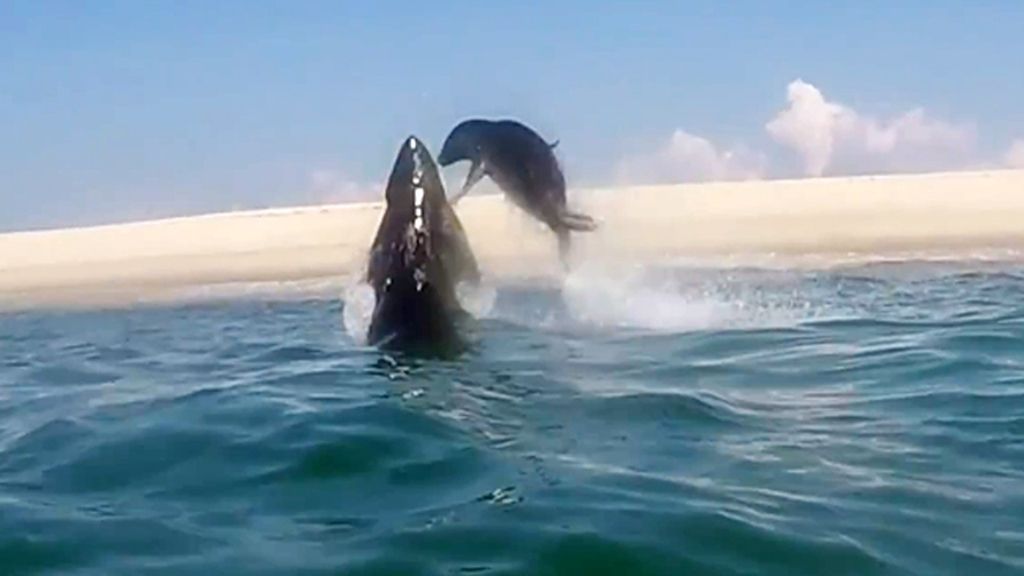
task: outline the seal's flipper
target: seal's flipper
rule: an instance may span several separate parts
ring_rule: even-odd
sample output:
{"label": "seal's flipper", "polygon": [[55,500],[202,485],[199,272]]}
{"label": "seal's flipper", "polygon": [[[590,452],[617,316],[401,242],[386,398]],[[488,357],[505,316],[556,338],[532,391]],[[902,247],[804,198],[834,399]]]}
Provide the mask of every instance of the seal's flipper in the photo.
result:
{"label": "seal's flipper", "polygon": [[485,174],[485,170],[483,162],[476,160],[474,160],[462,189],[458,193],[449,200],[449,204],[454,205],[463,197],[482,179]]}

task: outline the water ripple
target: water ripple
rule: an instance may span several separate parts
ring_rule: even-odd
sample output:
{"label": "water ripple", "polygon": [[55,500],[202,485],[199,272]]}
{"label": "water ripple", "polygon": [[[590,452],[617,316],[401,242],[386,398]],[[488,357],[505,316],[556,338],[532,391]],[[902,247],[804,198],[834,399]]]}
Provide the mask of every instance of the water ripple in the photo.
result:
{"label": "water ripple", "polygon": [[380,354],[346,335],[341,302],[331,299],[246,299],[110,311],[20,313],[0,316],[0,565],[4,574],[580,574],[1021,574],[1024,567],[1024,277],[1022,270],[903,264],[825,271],[683,268],[576,275],[565,287],[501,286],[477,328],[479,343],[458,361],[425,361]]}

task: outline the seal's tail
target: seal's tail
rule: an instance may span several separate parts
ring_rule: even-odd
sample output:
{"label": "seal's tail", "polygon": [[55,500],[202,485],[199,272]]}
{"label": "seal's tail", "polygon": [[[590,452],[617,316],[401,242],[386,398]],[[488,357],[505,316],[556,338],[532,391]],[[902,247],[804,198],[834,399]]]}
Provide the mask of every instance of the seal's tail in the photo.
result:
{"label": "seal's tail", "polygon": [[569,212],[565,212],[560,215],[560,222],[569,230],[580,232],[594,231],[597,227],[596,221],[591,217],[585,214]]}
{"label": "seal's tail", "polygon": [[559,215],[558,224],[553,227],[557,237],[560,257],[563,267],[568,270],[570,247],[570,232],[587,232],[596,230],[597,226],[597,222],[591,217],[585,214],[568,212],[563,212]]}

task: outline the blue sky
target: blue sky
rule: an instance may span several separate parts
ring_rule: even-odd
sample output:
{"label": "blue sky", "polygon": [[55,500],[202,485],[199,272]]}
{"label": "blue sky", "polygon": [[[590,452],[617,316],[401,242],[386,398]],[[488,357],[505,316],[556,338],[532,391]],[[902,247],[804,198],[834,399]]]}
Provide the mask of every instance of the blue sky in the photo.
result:
{"label": "blue sky", "polygon": [[1018,64],[1024,49],[1024,2],[923,0],[841,2],[588,2],[451,1],[445,2],[95,1],[6,0],[0,12],[0,230],[86,224],[214,210],[308,203],[364,195],[386,176],[399,142],[413,132],[437,148],[453,124],[466,116],[517,117],[556,140],[571,185],[587,186],[629,181],[682,181],[985,166],[1011,162],[1013,142],[1024,138],[1024,78]]}

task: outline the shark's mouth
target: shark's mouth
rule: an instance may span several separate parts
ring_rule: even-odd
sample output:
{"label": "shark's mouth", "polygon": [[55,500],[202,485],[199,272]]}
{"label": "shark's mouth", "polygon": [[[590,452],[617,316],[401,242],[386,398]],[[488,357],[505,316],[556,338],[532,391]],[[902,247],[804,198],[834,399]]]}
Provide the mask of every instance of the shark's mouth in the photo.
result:
{"label": "shark's mouth", "polygon": [[409,145],[412,151],[414,165],[411,181],[413,188],[413,217],[412,226],[406,230],[406,246],[407,264],[413,268],[413,275],[417,291],[421,291],[428,278],[426,267],[432,256],[430,248],[429,233],[427,229],[424,203],[426,192],[423,186],[424,174],[424,164],[417,139],[411,138]]}
{"label": "shark's mouth", "polygon": [[425,191],[422,185],[424,168],[420,152],[418,150],[418,142],[414,137],[410,142],[410,146],[413,151],[413,155],[414,167],[412,177],[414,200],[413,208],[414,210],[414,229],[418,232],[423,231],[424,227],[424,221],[423,204],[425,195]]}

